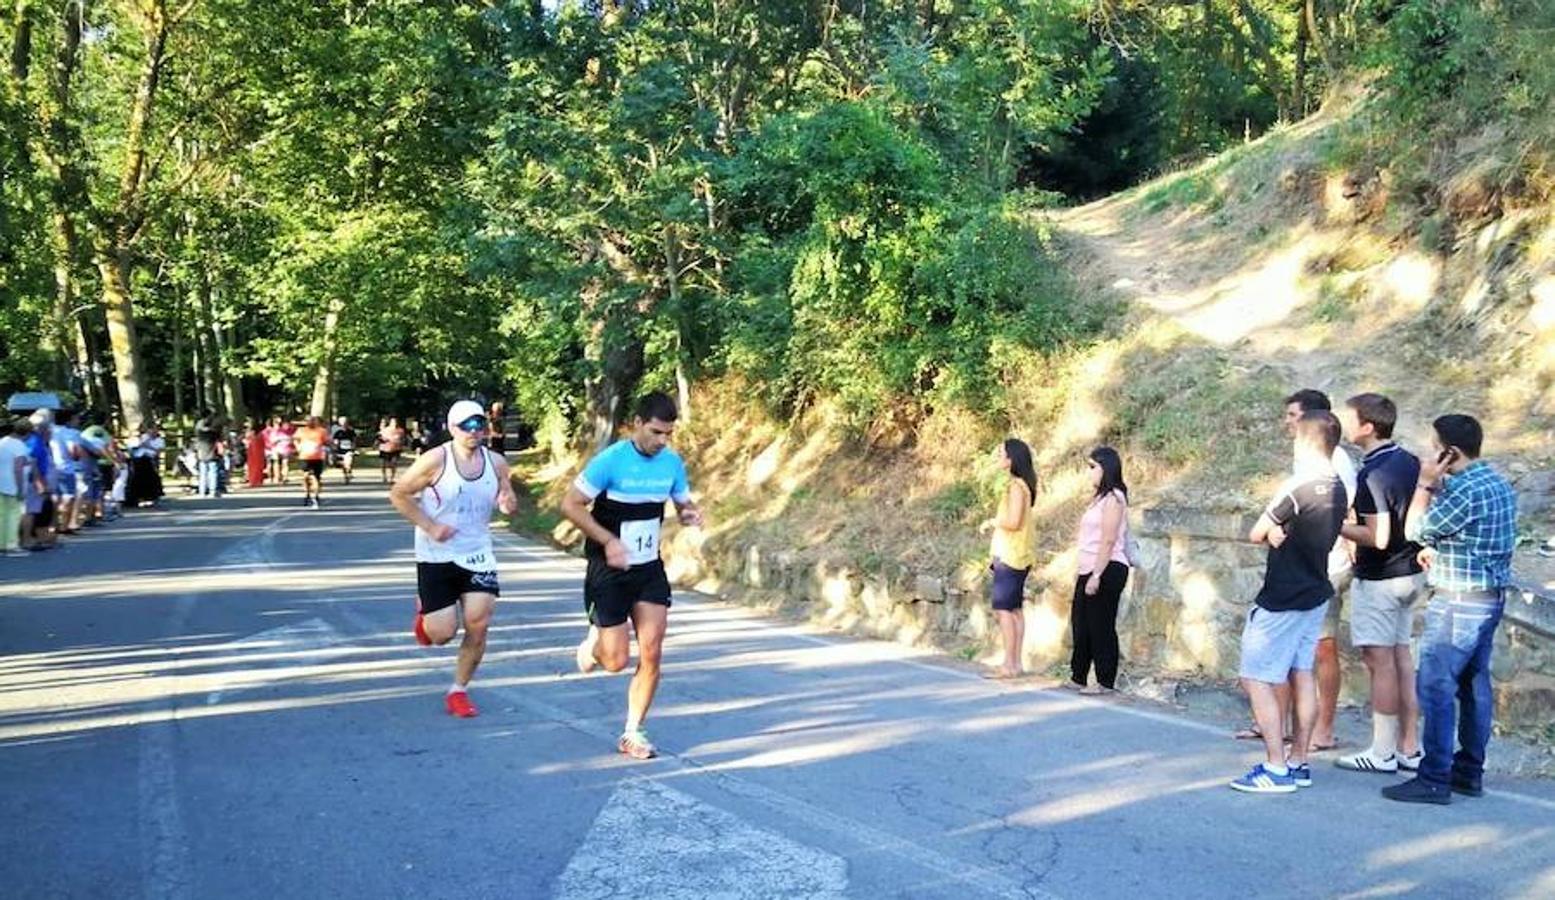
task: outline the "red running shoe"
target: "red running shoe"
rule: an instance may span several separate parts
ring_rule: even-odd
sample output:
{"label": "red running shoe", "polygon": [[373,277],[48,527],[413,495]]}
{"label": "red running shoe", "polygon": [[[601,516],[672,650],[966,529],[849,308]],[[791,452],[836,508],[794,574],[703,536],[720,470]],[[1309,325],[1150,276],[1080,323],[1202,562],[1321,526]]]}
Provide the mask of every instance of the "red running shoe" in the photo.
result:
{"label": "red running shoe", "polygon": [[427,634],[424,628],[424,623],[422,614],[418,613],[415,617],[413,628],[413,632],[416,642],[423,646],[431,646],[433,642]]}
{"label": "red running shoe", "polygon": [[461,690],[449,693],[445,697],[445,706],[450,715],[461,718],[472,718],[478,716],[478,710],[469,699],[467,692]]}

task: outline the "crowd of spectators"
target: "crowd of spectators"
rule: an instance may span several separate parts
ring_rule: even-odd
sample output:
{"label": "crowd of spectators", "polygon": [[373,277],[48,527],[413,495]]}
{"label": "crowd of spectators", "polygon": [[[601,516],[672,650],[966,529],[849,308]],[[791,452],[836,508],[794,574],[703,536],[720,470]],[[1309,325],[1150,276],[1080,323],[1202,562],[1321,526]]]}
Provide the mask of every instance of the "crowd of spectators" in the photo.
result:
{"label": "crowd of spectators", "polygon": [[44,409],[6,421],[0,441],[0,553],[10,557],[57,548],[62,538],[118,520],[124,508],[154,504],[162,497],[162,488],[158,462],[164,441],[154,425],[149,424],[127,443],[117,438],[100,422],[84,418],[75,412]]}

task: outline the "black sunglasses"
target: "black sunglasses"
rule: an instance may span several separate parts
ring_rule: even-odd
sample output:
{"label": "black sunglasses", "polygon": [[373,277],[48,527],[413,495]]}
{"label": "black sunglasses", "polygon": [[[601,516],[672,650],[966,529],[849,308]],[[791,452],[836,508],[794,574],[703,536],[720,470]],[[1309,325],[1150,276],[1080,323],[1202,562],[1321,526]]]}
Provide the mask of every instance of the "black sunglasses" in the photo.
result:
{"label": "black sunglasses", "polygon": [[458,423],[456,427],[465,432],[475,432],[487,430],[489,426],[489,421],[487,417],[483,415],[473,415]]}

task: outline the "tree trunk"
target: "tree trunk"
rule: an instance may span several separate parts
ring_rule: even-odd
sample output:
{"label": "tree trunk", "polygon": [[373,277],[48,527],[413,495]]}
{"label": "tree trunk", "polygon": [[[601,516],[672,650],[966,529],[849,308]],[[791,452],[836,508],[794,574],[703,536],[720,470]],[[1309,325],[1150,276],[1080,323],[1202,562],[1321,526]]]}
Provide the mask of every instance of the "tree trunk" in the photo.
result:
{"label": "tree trunk", "polygon": [[144,422],[147,411],[144,404],[143,372],[134,311],[130,292],[128,251],[117,245],[98,248],[96,263],[102,280],[102,302],[107,321],[109,338],[115,368],[121,418],[124,423]]}
{"label": "tree trunk", "polygon": [[202,266],[198,272],[195,288],[198,316],[198,334],[202,366],[203,392],[207,405],[222,418],[230,418],[230,411],[224,401],[225,381],[222,370],[223,364],[218,344],[217,325],[213,311],[211,292],[212,288],[208,271]]}
{"label": "tree trunk", "polygon": [[77,342],[77,353],[85,373],[86,390],[93,408],[110,412],[114,409],[113,395],[107,388],[97,334],[97,322],[92,317],[97,310],[92,305],[78,304],[75,308],[74,337]]}
{"label": "tree trunk", "polygon": [[1307,76],[1308,27],[1305,16],[1298,14],[1295,53],[1293,96],[1294,118],[1298,120],[1305,118],[1308,113],[1306,84]]}
{"label": "tree trunk", "polygon": [[176,289],[173,293],[174,312],[173,327],[173,350],[172,375],[174,398],[174,413],[176,421],[183,421],[185,414],[184,375],[184,304],[179,293]]}
{"label": "tree trunk", "polygon": [[102,279],[102,300],[114,362],[122,419],[136,424],[146,418],[144,380],[130,281],[131,251],[144,183],[147,137],[165,55],[168,21],[164,2],[155,0],[146,11],[146,56],[133,100],[125,141],[125,159],[114,213],[100,222],[95,256]]}
{"label": "tree trunk", "polygon": [[665,227],[663,234],[665,277],[669,295],[671,313],[677,325],[675,374],[677,389],[677,403],[680,421],[689,425],[692,420],[690,385],[686,364],[687,350],[686,329],[693,311],[686,308],[679,278],[681,265],[680,244],[674,227]]}
{"label": "tree trunk", "polygon": [[331,299],[324,322],[323,349],[315,376],[311,397],[309,415],[324,417],[329,414],[329,401],[335,377],[338,328],[344,304],[338,297]]}
{"label": "tree trunk", "polygon": [[628,402],[641,377],[644,363],[644,349],[640,341],[632,337],[611,341],[606,334],[614,329],[601,326],[596,329],[596,337],[588,355],[601,362],[599,375],[589,381],[586,387],[590,428],[588,436],[596,451],[609,444],[626,418]]}
{"label": "tree trunk", "polygon": [[212,287],[213,293],[213,313],[212,327],[213,345],[219,364],[219,377],[223,392],[224,405],[232,422],[239,422],[247,418],[242,397],[240,380],[237,375],[228,354],[228,348],[231,344],[229,334],[222,324],[222,292],[219,285]]}
{"label": "tree trunk", "polygon": [[69,381],[85,393],[89,405],[102,399],[90,397],[91,380],[90,375],[91,361],[84,343],[84,336],[78,323],[73,273],[73,263],[77,255],[77,239],[73,221],[57,203],[54,213],[54,267],[55,289],[54,323],[52,338]]}
{"label": "tree trunk", "polygon": [[32,39],[32,18],[30,14],[30,0],[16,0],[13,13],[13,35],[10,64],[12,78],[18,86],[24,84],[29,76]]}
{"label": "tree trunk", "polygon": [[1307,32],[1307,37],[1313,48],[1317,51],[1326,71],[1332,76],[1334,69],[1334,64],[1318,23],[1316,0],[1305,0],[1304,7],[1304,16]]}

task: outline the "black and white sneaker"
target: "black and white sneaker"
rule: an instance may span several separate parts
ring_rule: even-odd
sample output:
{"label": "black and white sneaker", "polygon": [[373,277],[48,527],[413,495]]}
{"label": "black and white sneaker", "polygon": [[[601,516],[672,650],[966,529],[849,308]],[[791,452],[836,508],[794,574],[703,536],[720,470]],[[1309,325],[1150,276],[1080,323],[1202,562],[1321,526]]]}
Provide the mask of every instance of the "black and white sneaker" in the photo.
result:
{"label": "black and white sneaker", "polygon": [[1342,756],[1335,760],[1335,764],[1338,768],[1354,771],[1389,774],[1396,773],[1399,768],[1399,763],[1396,755],[1390,754],[1385,757],[1375,756],[1369,747],[1368,749],[1348,756]]}

